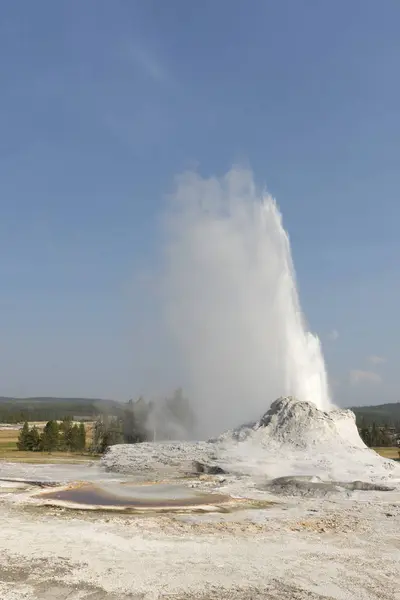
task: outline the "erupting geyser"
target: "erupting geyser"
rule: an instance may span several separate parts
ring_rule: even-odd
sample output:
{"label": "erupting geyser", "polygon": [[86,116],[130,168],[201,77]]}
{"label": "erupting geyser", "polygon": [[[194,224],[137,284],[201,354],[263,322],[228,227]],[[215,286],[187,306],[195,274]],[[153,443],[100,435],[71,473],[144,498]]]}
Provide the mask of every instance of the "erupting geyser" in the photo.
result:
{"label": "erupting geyser", "polygon": [[253,418],[264,412],[267,403],[282,395],[292,395],[315,404],[321,410],[331,410],[331,404],[325,366],[319,339],[308,331],[301,309],[288,236],[282,225],[282,217],[273,198],[258,191],[250,171],[235,167],[221,179],[203,179],[192,172],[179,177],[166,220],[167,239],[164,278],[164,301],[167,323],[179,353],[182,380],[202,419],[200,435],[208,435]]}

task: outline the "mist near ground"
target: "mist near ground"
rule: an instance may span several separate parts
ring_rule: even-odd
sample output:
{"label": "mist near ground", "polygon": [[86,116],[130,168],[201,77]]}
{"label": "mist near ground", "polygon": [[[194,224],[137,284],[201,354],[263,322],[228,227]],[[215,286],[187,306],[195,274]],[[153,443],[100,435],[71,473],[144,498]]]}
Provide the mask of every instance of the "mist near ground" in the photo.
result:
{"label": "mist near ground", "polygon": [[280,214],[272,198],[256,188],[251,170],[233,167],[224,177],[204,179],[196,173],[188,172],[176,178],[174,191],[168,198],[162,221],[163,236],[162,269],[147,275],[153,292],[149,301],[153,315],[149,332],[143,322],[140,339],[146,340],[142,349],[147,356],[147,389],[156,395],[181,385],[196,414],[196,437],[204,438],[259,418],[277,397],[298,391],[305,396],[319,396],[326,385],[326,374],[318,339],[306,331],[299,305],[288,239],[282,228]]}

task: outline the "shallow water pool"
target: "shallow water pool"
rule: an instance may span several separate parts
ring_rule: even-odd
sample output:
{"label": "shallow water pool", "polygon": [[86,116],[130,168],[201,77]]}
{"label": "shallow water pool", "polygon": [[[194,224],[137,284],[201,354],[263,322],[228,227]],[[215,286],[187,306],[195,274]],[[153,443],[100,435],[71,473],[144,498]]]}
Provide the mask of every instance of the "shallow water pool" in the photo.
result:
{"label": "shallow water pool", "polygon": [[220,504],[228,501],[229,497],[224,495],[200,492],[184,486],[175,484],[154,484],[140,485],[136,483],[122,482],[112,482],[108,483],[96,484],[87,483],[47,492],[42,492],[34,497],[40,499],[49,504],[61,504],[66,506],[97,507],[114,508],[159,509],[183,507],[191,507]]}

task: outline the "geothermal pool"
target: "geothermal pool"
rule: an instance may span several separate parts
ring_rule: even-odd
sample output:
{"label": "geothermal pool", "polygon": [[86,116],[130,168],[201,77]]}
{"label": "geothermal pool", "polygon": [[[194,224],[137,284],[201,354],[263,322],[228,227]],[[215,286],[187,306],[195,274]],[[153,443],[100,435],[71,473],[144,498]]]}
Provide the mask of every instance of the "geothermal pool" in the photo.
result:
{"label": "geothermal pool", "polygon": [[71,508],[92,509],[116,509],[161,510],[203,507],[209,510],[220,504],[227,502],[231,499],[227,495],[201,492],[182,485],[173,484],[153,483],[141,485],[128,482],[117,482],[104,484],[100,483],[93,483],[77,484],[55,490],[47,491],[34,495],[33,499],[41,501],[46,504],[66,506]]}

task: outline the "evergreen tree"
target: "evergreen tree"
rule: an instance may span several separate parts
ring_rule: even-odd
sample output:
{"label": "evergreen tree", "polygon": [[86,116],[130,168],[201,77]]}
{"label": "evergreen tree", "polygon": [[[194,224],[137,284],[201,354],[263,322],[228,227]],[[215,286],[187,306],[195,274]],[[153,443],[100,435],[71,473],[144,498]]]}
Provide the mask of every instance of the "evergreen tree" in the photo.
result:
{"label": "evergreen tree", "polygon": [[84,423],[80,423],[79,428],[79,448],[77,448],[81,451],[84,451],[86,447],[86,432],[85,428]]}
{"label": "evergreen tree", "polygon": [[30,434],[28,422],[26,421],[25,421],[23,426],[19,433],[17,445],[18,449],[19,450],[23,451],[28,450],[29,432]]}
{"label": "evergreen tree", "polygon": [[102,441],[101,448],[102,453],[106,451],[108,447],[113,445],[120,444],[124,442],[124,438],[122,424],[119,418],[113,418],[108,421],[104,436]]}
{"label": "evergreen tree", "polygon": [[386,424],[385,426],[380,429],[380,446],[383,446],[388,447],[392,445],[392,439],[389,432],[388,427]]}
{"label": "evergreen tree", "polygon": [[30,429],[28,423],[26,420],[20,432],[17,444],[18,450],[31,451],[38,451],[40,448],[40,437],[38,429],[35,426]]}
{"label": "evergreen tree", "polygon": [[379,431],[377,426],[375,422],[373,422],[370,434],[371,436],[371,447],[375,447],[379,446]]}
{"label": "evergreen tree", "polygon": [[124,439],[121,420],[117,418],[113,418],[102,416],[95,422],[93,432],[93,438],[90,451],[94,453],[101,454],[105,452],[109,446],[121,443],[123,443]]}
{"label": "evergreen tree", "polygon": [[360,429],[360,436],[361,438],[368,447],[371,447],[371,433],[369,428],[368,427],[364,427]]}
{"label": "evergreen tree", "polygon": [[79,435],[79,427],[75,424],[70,428],[69,441],[68,449],[73,452],[78,451],[80,442]]}
{"label": "evergreen tree", "polygon": [[93,428],[93,433],[92,442],[89,450],[93,453],[98,454],[102,452],[101,448],[102,448],[103,439],[105,432],[105,427],[104,418],[100,417],[95,421]]}
{"label": "evergreen tree", "polygon": [[44,451],[51,452],[58,449],[59,443],[59,427],[56,421],[51,420],[46,424],[43,432],[41,438],[41,449]]}
{"label": "evergreen tree", "polygon": [[139,428],[139,424],[136,418],[135,413],[132,406],[128,406],[124,413],[122,429],[123,431],[123,441],[128,444],[135,443],[141,441],[141,433]]}
{"label": "evergreen tree", "polygon": [[146,441],[148,438],[147,426],[150,412],[150,405],[145,401],[143,397],[139,397],[138,401],[129,400],[129,401],[123,415],[122,424],[123,442],[130,444]]}
{"label": "evergreen tree", "polygon": [[68,416],[64,418],[59,426],[59,431],[60,435],[59,440],[59,450],[71,450],[72,426],[72,418]]}
{"label": "evergreen tree", "polygon": [[28,444],[29,442],[29,450],[33,451],[37,451],[40,450],[40,441],[41,443],[39,431],[36,426],[33,426],[29,433]]}

